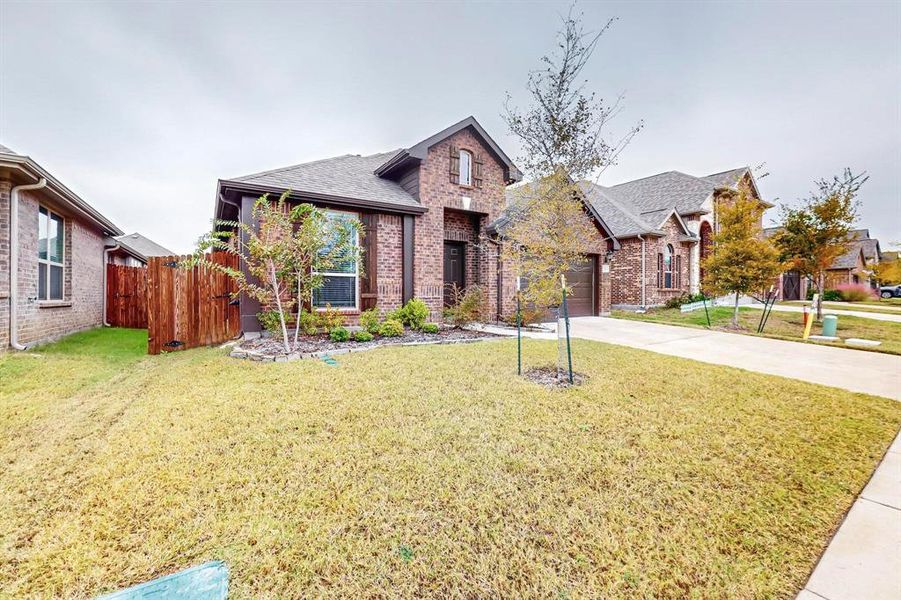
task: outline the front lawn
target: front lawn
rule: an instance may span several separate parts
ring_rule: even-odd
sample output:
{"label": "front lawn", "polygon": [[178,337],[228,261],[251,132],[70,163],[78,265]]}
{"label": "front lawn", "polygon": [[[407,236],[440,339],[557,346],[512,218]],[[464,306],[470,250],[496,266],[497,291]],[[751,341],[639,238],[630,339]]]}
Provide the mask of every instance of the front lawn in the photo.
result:
{"label": "front lawn", "polygon": [[[901,424],[901,403],[627,348],[575,340],[574,368],[591,376],[581,387],[552,391],[515,378],[515,340],[451,346],[394,347],[338,357],[338,367],[313,360],[265,364],[228,358],[223,350],[203,349],[138,359],[104,351],[76,357],[57,346],[0,360],[0,596],[89,597],[217,558],[230,564],[232,598],[333,597],[794,597]],[[557,350],[554,342],[525,340],[525,367],[552,362]],[[122,335],[138,346],[140,334],[103,331],[94,335]],[[89,374],[76,375],[73,359]]]}
{"label": "front lawn", "polygon": [[[806,343],[815,343],[894,354],[901,354],[901,323],[842,315],[838,315],[837,335],[843,340],[849,338],[859,338],[882,341],[881,345],[873,348],[861,348],[847,345],[843,342],[823,342],[810,340]],[[707,319],[703,309],[681,314],[679,309],[654,308],[643,314],[630,311],[617,310],[612,312],[613,317],[695,327],[707,327]],[[763,336],[803,342],[803,312],[781,312],[773,310],[768,318]],[[756,335],[756,330],[762,314],[762,309],[740,308],[739,323],[744,329],[741,333]],[[711,327],[720,329],[731,327],[731,320],[733,311],[732,307],[716,307],[709,309]],[[819,335],[822,331],[822,323],[815,322],[810,335]]]}

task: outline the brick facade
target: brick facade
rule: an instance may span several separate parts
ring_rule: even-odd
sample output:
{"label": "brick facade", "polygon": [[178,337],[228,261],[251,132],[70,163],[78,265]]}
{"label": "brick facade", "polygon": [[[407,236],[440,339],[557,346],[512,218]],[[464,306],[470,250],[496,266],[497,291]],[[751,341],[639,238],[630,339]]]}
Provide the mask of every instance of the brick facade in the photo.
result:
{"label": "brick facade", "polygon": [[[662,237],[645,236],[645,305],[652,306],[663,304],[671,298],[690,291],[691,260],[691,248],[694,243],[680,240],[686,235],[673,215],[660,229],[666,234]],[[636,237],[619,240],[622,248],[614,254],[611,265],[611,305],[636,306],[642,305],[641,288],[641,270],[642,242]],[[672,245],[674,251],[673,260],[674,287],[669,289],[658,287],[658,254],[663,252],[667,244]],[[676,271],[676,256],[680,256],[681,270],[678,278]]]}
{"label": "brick facade", "polygon": [[[495,159],[477,136],[467,129],[459,132],[431,147],[425,161],[420,165],[419,182],[419,201],[429,211],[415,218],[414,295],[428,303],[432,320],[440,320],[443,307],[444,283],[444,240],[466,241],[467,285],[477,284],[483,286],[488,306],[494,308],[497,291],[497,251],[484,235],[486,226],[498,216],[505,206],[504,165]],[[482,186],[479,188],[452,183],[449,173],[450,147],[471,151],[473,157],[482,157]],[[464,197],[469,197],[469,206],[466,210]]]}
{"label": "brick facade", "polygon": [[[75,218],[49,203],[44,205],[65,217],[64,286],[62,301],[38,302],[38,218],[39,206],[45,203],[46,195],[39,191],[23,191],[19,196],[17,291],[18,310],[17,329],[19,343],[30,345],[54,339],[84,329],[102,325],[104,237],[101,232],[84,222]],[[9,245],[10,241],[8,220],[11,183],[0,181],[0,352],[9,347]]]}
{"label": "brick facade", "polygon": [[402,305],[402,219],[399,215],[379,214],[378,219],[378,237],[376,250],[378,307],[383,310],[392,310]]}

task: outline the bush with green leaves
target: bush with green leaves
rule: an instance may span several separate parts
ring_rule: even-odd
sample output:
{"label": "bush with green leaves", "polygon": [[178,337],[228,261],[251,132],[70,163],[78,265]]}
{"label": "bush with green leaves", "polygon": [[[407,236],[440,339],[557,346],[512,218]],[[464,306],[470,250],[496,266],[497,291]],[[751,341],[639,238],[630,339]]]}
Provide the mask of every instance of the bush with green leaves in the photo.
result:
{"label": "bush with green leaves", "polygon": [[[842,301],[842,297],[838,290],[832,289],[826,289],[823,294],[822,300],[831,302]],[[815,286],[810,285],[808,288],[806,299],[812,302],[813,296],[816,292]]]}
{"label": "bush with green leaves", "polygon": [[423,325],[428,317],[430,312],[426,303],[422,300],[418,298],[413,298],[406,303],[398,312],[399,319],[406,325],[413,329],[420,329]]}
{"label": "bush with green leaves", "polygon": [[275,310],[266,310],[257,314],[257,317],[264,330],[273,334],[281,335],[281,324],[279,311]]}
{"label": "bush with green leaves", "polygon": [[435,334],[439,332],[439,326],[434,323],[424,323],[419,329],[424,333],[431,334]]}
{"label": "bush with green leaves", "polygon": [[378,332],[381,337],[398,337],[404,335],[404,327],[402,321],[395,319],[387,319],[381,323]]}
{"label": "bush with green leaves", "polygon": [[356,332],[353,336],[354,341],[359,342],[368,342],[373,340],[373,334],[369,332],[364,330],[365,331],[360,331]]}
{"label": "bush with green leaves", "polygon": [[331,341],[336,342],[347,342],[350,336],[348,330],[342,326],[338,326],[331,329],[329,335]]}
{"label": "bush with green leaves", "polygon": [[371,334],[377,333],[381,320],[378,308],[372,308],[361,312],[359,319],[360,326]]}
{"label": "bush with green leaves", "polygon": [[317,315],[303,309],[299,314],[299,329],[306,335],[314,335],[318,332],[319,326],[319,320]]}

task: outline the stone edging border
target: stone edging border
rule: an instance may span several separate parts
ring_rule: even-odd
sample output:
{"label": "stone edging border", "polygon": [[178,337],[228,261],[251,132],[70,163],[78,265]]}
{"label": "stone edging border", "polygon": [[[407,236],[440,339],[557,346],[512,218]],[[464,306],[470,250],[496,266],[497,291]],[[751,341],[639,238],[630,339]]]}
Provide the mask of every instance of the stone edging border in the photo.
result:
{"label": "stone edging border", "polygon": [[508,339],[503,336],[483,336],[472,338],[464,338],[452,340],[421,341],[386,344],[380,343],[358,347],[352,347],[312,352],[295,352],[287,354],[273,355],[257,351],[237,348],[228,353],[230,357],[261,362],[286,362],[309,359],[320,359],[326,356],[334,356],[351,353],[358,353],[388,347],[418,346],[427,345],[445,345],[471,343],[493,340]]}

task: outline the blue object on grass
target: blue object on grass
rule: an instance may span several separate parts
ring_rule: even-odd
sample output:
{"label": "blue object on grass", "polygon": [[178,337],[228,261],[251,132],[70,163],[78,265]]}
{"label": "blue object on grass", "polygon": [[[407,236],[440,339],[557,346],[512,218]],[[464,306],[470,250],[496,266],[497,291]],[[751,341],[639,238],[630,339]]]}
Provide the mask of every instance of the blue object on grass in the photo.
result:
{"label": "blue object on grass", "polygon": [[98,597],[98,600],[226,600],[228,593],[228,566],[222,561],[212,561],[194,567],[122,590]]}
{"label": "blue object on grass", "polygon": [[322,361],[331,366],[337,366],[338,364],[336,360],[329,355],[326,354],[321,357]]}

